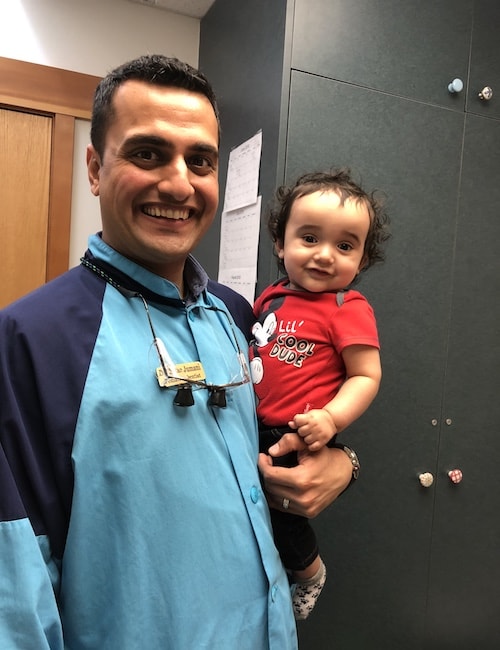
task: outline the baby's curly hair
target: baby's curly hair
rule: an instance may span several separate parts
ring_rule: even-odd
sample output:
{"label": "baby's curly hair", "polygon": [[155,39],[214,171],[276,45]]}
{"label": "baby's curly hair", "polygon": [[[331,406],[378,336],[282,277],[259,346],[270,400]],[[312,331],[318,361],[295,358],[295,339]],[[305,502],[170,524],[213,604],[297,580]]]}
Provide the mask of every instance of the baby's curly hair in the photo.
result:
{"label": "baby's curly hair", "polygon": [[[370,225],[365,244],[365,264],[362,270],[365,271],[376,263],[384,262],[385,257],[383,245],[390,237],[389,224],[390,220],[385,210],[383,202],[376,191],[369,193],[364,190],[353,179],[349,168],[341,168],[323,172],[314,172],[301,175],[292,186],[283,185],[277,189],[274,203],[269,210],[268,227],[273,243],[283,243],[287,224],[292,206],[296,199],[320,191],[335,191],[340,197],[342,206],[347,199],[353,199],[366,204],[370,218]],[[281,271],[285,271],[282,260],[278,258],[278,265]]]}

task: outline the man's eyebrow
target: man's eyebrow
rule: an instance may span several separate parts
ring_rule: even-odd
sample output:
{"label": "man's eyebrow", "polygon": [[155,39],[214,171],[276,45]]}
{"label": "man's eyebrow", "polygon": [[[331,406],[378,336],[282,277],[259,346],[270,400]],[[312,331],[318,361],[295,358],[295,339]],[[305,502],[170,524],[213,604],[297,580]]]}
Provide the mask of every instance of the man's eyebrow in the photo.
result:
{"label": "man's eyebrow", "polygon": [[[169,149],[174,149],[175,145],[172,141],[162,137],[151,134],[135,134],[126,139],[125,146],[129,147],[150,145]],[[200,142],[196,142],[189,146],[188,150],[193,152],[206,153],[218,157],[219,152],[217,147],[202,141]]]}
{"label": "man's eyebrow", "polygon": [[219,154],[219,150],[218,147],[212,145],[204,142],[200,142],[198,143],[194,143],[189,149],[194,152],[205,153],[213,156],[218,158]]}
{"label": "man's eyebrow", "polygon": [[159,136],[152,135],[148,134],[135,134],[125,139],[125,145],[129,146],[142,145],[146,144],[164,147],[173,147],[173,143]]}

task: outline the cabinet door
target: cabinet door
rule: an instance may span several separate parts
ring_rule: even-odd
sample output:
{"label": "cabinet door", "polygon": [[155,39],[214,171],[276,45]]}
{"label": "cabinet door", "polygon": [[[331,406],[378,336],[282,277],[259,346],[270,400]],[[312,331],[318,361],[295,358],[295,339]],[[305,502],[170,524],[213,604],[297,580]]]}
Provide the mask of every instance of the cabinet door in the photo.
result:
{"label": "cabinet door", "polygon": [[418,474],[427,470],[435,474],[439,428],[431,423],[440,417],[450,306],[451,271],[464,114],[295,71],[291,80],[286,175],[289,180],[301,172],[336,165],[350,165],[368,189],[377,187],[386,191],[393,232],[386,263],[363,276],[359,287],[375,307],[381,336],[384,377],[378,398],[364,417],[341,436],[360,452],[363,476],[358,483],[314,523],[329,573],[326,590],[310,620],[300,625],[301,649],[384,650],[420,650],[425,616],[434,491],[420,486]]}
{"label": "cabinet door", "polygon": [[[495,650],[499,647],[500,627],[498,608],[500,601],[500,491],[498,486],[500,414],[500,257],[500,121],[469,115],[466,122],[456,250],[449,351],[447,366],[436,494],[434,528],[432,542],[427,649],[432,650]],[[449,479],[446,472],[457,467],[463,471],[463,481],[456,486]]]}
{"label": "cabinet door", "polygon": [[[467,111],[490,117],[500,118],[500,52],[498,31],[500,24],[500,2],[496,0],[474,0],[474,16],[469,85],[467,95]],[[493,91],[493,96],[489,101],[480,99],[479,94],[486,87],[490,87]]]}
{"label": "cabinet door", "polygon": [[[292,68],[406,97],[446,106],[464,108],[464,92],[457,95],[449,94],[446,87],[457,76],[466,84],[472,22],[473,0],[440,0],[436,2],[403,2],[396,0],[295,0],[294,30]],[[496,29],[498,25],[491,24],[490,30]]]}

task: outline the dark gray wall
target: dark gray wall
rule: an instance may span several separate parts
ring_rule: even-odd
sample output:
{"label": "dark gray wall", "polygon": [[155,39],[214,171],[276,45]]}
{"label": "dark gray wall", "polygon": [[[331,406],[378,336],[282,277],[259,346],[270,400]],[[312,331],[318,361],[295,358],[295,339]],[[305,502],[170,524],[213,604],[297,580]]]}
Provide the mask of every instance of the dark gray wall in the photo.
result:
{"label": "dark gray wall", "polygon": [[[222,129],[220,176],[221,182],[220,205],[216,223],[195,253],[212,278],[217,278],[220,231],[220,215],[223,204],[227,166],[230,150],[262,129],[263,141],[259,191],[262,196],[263,213],[274,191],[276,183],[276,170],[279,140],[285,30],[286,0],[253,0],[249,2],[235,2],[231,0],[218,0],[201,22],[199,68],[207,75],[214,87],[220,106]],[[261,288],[267,284],[271,274],[276,275],[270,240],[265,223],[261,227],[259,251],[259,277],[261,281]]]}
{"label": "dark gray wall", "polygon": [[[293,0],[280,4],[276,30],[260,28],[277,6],[274,1],[216,0],[210,31],[210,52],[201,51],[200,62],[212,61],[209,72],[222,94],[226,120],[234,146],[265,125],[274,146],[265,145],[262,180],[269,197],[275,184],[312,168],[350,164],[367,188],[383,188],[393,220],[387,263],[368,272],[358,286],[375,307],[381,336],[384,377],[380,393],[369,411],[340,437],[359,452],[362,468],[360,481],[314,521],[330,576],[311,618],[299,626],[301,650],[497,650],[500,636],[500,620],[496,614],[500,600],[500,526],[497,469],[499,453],[500,319],[499,291],[500,191],[500,2],[496,0]],[[265,50],[284,68],[267,84],[265,57],[257,65],[250,52]],[[260,283],[270,280],[269,245],[266,233],[261,240]],[[447,85],[455,76],[464,79],[464,92],[449,94]],[[464,472],[464,482],[454,486],[446,473],[457,466]],[[433,472],[435,483],[425,490],[418,481],[420,472]],[[490,102],[481,101],[477,94],[487,84],[495,94]],[[256,99],[270,92],[273,98],[255,107]]]}

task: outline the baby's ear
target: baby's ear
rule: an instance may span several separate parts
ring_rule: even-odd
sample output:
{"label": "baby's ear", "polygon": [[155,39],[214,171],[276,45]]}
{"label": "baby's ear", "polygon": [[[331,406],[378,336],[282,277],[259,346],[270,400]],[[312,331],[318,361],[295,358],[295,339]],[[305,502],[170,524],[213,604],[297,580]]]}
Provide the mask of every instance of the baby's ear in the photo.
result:
{"label": "baby's ear", "polygon": [[274,244],[274,248],[277,256],[281,259],[283,259],[284,255],[284,253],[283,242],[276,240]]}
{"label": "baby's ear", "polygon": [[367,254],[364,254],[358,268],[357,274],[358,274],[366,268],[367,268],[369,262]]}

